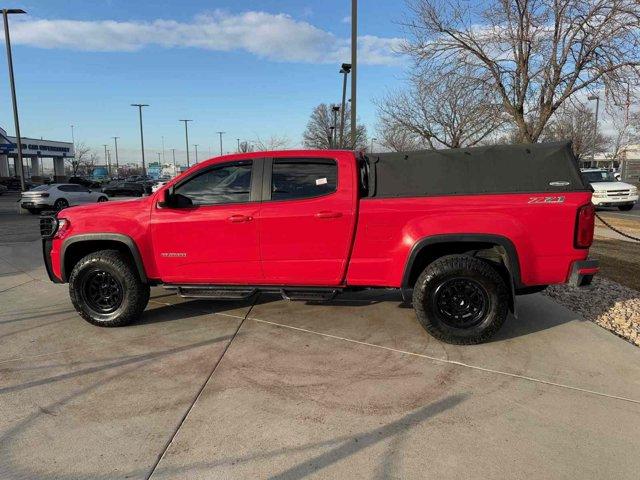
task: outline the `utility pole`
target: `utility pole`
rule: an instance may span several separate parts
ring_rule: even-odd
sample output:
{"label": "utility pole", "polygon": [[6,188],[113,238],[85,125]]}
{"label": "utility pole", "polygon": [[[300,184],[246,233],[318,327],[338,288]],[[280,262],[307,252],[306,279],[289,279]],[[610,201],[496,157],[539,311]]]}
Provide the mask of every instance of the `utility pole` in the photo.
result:
{"label": "utility pole", "polygon": [[596,102],[595,119],[592,136],[592,150],[591,154],[592,168],[595,161],[596,138],[597,134],[598,117],[599,111],[599,96],[593,95],[588,97],[589,101],[595,100]]}
{"label": "utility pole", "polygon": [[357,98],[357,92],[356,88],[357,84],[357,0],[352,0],[351,27],[351,66],[352,64],[351,77],[351,144],[350,148],[355,150],[356,142],[356,132],[357,128],[356,121],[357,110],[356,106]]}
{"label": "utility pole", "polygon": [[195,162],[197,165],[198,161],[198,144],[194,144],[195,150]]}
{"label": "utility pole", "polygon": [[340,71],[343,75],[342,99],[341,106],[341,118],[340,125],[339,144],[339,148],[345,148],[344,137],[345,118],[346,108],[346,98],[347,76],[351,70],[351,64],[343,63]]}
{"label": "utility pole", "polygon": [[116,175],[118,175],[119,167],[118,147],[117,142],[118,136],[115,136],[111,138],[115,139],[114,140],[115,153],[116,167]]}
{"label": "utility pole", "polygon": [[180,121],[184,122],[185,128],[186,151],[187,166],[188,168],[190,167],[189,150],[188,129],[188,122],[190,122],[194,120],[186,119],[182,119],[178,121]]}
{"label": "utility pole", "polygon": [[146,168],[145,161],[144,144],[143,133],[142,112],[142,108],[150,105],[147,104],[131,104],[131,106],[138,107],[139,111],[140,134],[141,142],[142,165],[142,175],[146,177]]}
{"label": "utility pole", "polygon": [[109,176],[111,176],[111,170],[109,161],[107,153],[107,149],[108,145],[107,144],[103,144],[104,150],[105,162],[105,166],[107,166]]}
{"label": "utility pole", "polygon": [[10,39],[8,19],[8,14],[27,14],[23,9],[2,9],[4,24],[5,39],[7,52],[7,57],[10,83],[12,99],[17,151],[19,167],[17,174],[19,175],[21,187],[21,191],[25,191],[25,179],[22,154],[21,134],[20,134],[18,110],[13,67],[12,54]]}
{"label": "utility pole", "polygon": [[177,176],[178,173],[177,168],[175,156],[175,148],[172,148],[173,163],[174,169],[174,176]]}
{"label": "utility pole", "polygon": [[220,142],[220,155],[224,154],[223,153],[222,140],[223,133],[224,134],[227,132],[219,131],[215,133],[217,133],[219,134]]}

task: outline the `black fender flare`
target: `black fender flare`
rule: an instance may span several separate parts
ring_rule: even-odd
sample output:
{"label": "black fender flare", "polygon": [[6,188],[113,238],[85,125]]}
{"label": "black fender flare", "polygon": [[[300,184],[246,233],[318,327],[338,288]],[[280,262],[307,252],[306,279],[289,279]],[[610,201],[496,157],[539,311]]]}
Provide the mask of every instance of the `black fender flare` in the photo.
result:
{"label": "black fender flare", "polygon": [[148,283],[148,280],[139,250],[134,240],[128,236],[123,234],[104,232],[106,233],[91,233],[74,235],[65,239],[62,244],[60,254],[60,270],[63,283],[68,281],[68,273],[65,267],[65,254],[70,246],[78,243],[90,241],[99,241],[103,240],[121,243],[128,249],[133,259],[140,278],[143,283]]}
{"label": "black fender flare", "polygon": [[515,298],[516,290],[523,287],[520,275],[520,265],[517,251],[512,241],[506,237],[500,235],[471,233],[467,234],[449,234],[435,235],[422,238],[415,243],[412,248],[406,263],[402,278],[401,289],[403,297],[405,299],[407,290],[410,288],[409,283],[412,267],[419,253],[424,249],[436,244],[449,243],[479,242],[496,244],[504,248],[507,256],[506,263],[506,267],[511,279],[510,286],[511,296],[510,309],[515,315]]}

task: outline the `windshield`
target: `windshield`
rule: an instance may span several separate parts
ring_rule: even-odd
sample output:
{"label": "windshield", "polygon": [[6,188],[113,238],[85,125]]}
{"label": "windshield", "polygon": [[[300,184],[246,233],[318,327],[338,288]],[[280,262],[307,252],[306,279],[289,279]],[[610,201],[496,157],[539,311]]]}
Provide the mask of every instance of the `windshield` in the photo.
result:
{"label": "windshield", "polygon": [[586,181],[590,183],[603,182],[615,182],[616,178],[614,177],[613,173],[606,171],[593,171],[591,172],[582,172],[583,177]]}

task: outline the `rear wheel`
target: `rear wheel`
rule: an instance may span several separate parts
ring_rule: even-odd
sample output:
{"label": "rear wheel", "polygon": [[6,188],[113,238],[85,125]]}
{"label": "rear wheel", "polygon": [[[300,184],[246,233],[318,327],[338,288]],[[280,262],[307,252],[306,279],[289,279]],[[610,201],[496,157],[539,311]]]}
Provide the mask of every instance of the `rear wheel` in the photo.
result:
{"label": "rear wheel", "polygon": [[74,267],[69,280],[70,297],[75,308],[86,321],[95,325],[107,327],[123,326],[131,323],[139,318],[148,303],[150,292],[149,285],[141,282],[136,272],[126,257],[121,253],[115,250],[102,250],[83,257]]}
{"label": "rear wheel", "polygon": [[55,201],[54,206],[55,210],[60,211],[69,206],[69,204],[67,200],[63,198],[59,198],[59,199]]}
{"label": "rear wheel", "polygon": [[97,201],[100,202],[104,202],[108,201],[108,198],[106,196],[103,196],[99,197]]}
{"label": "rear wheel", "polygon": [[630,205],[622,205],[618,206],[618,209],[622,211],[628,211],[632,210],[634,206],[633,204],[628,204]]}
{"label": "rear wheel", "polygon": [[418,279],[414,288],[413,305],[419,322],[433,337],[445,342],[455,344],[477,344],[487,341],[501,328],[508,314],[509,291],[500,274],[488,263],[480,259],[464,255],[453,255],[440,258],[427,266]]}

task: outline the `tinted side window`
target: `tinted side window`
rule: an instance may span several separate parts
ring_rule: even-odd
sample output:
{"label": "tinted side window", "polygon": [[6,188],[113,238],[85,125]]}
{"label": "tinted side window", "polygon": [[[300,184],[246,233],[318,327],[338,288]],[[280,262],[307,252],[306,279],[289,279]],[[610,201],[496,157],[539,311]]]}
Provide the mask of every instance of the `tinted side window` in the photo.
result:
{"label": "tinted side window", "polygon": [[69,192],[73,190],[71,190],[71,185],[60,185],[59,187],[58,185],[58,190],[65,192]]}
{"label": "tinted side window", "polygon": [[272,200],[279,200],[309,198],[328,194],[336,191],[337,181],[337,166],[335,161],[320,159],[275,159],[273,163],[272,180]]}
{"label": "tinted side window", "polygon": [[194,205],[203,205],[246,202],[250,201],[252,161],[244,161],[211,169],[189,180],[175,189],[175,192],[183,195],[191,199]]}

